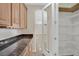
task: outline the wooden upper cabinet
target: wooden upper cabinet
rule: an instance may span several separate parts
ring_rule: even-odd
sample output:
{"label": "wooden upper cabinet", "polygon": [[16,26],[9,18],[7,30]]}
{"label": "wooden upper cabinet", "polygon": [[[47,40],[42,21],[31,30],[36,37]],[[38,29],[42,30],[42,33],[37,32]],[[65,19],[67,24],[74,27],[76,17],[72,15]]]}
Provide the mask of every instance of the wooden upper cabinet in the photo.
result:
{"label": "wooden upper cabinet", "polygon": [[27,17],[26,12],[26,8],[24,4],[20,3],[13,3],[12,6],[12,24],[14,28],[26,28],[26,15]]}
{"label": "wooden upper cabinet", "polygon": [[13,28],[20,28],[20,4],[18,3],[13,3],[12,6],[12,24]]}
{"label": "wooden upper cabinet", "polygon": [[26,28],[27,26],[26,27],[27,20],[26,22],[27,18],[27,11],[26,13],[27,10],[24,4],[20,4],[20,27],[22,28]]}
{"label": "wooden upper cabinet", "polygon": [[0,25],[12,26],[11,25],[11,4],[9,3],[0,3]]}
{"label": "wooden upper cabinet", "polygon": [[4,27],[6,27],[2,25],[5,25],[10,28],[26,28],[27,22],[26,23],[27,17],[27,10],[24,4],[22,3],[0,3],[0,25]]}

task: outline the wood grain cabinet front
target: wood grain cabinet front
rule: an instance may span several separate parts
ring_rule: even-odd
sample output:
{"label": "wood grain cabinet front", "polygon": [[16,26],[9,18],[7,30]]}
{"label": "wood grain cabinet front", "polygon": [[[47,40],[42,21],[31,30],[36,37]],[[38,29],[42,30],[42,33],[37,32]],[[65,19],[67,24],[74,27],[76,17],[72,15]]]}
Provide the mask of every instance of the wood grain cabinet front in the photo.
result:
{"label": "wood grain cabinet front", "polygon": [[26,24],[27,16],[27,11],[26,13],[27,9],[24,4],[20,4],[20,27],[22,28],[26,28]]}
{"label": "wood grain cabinet front", "polygon": [[11,26],[11,4],[9,3],[0,3],[0,27],[2,25],[7,26]]}
{"label": "wood grain cabinet front", "polygon": [[26,28],[26,22],[27,18],[25,17],[27,17],[26,12],[27,10],[24,4],[20,3],[16,4],[18,3],[14,4],[13,2],[12,7],[12,24],[14,27],[15,28]]}
{"label": "wood grain cabinet front", "polygon": [[20,6],[19,8],[20,4],[14,3],[12,5],[12,24],[13,28],[20,28]]}
{"label": "wood grain cabinet front", "polygon": [[4,25],[10,28],[26,28],[27,22],[26,24],[27,18],[27,10],[26,6],[22,3],[0,3],[0,26],[3,26]]}

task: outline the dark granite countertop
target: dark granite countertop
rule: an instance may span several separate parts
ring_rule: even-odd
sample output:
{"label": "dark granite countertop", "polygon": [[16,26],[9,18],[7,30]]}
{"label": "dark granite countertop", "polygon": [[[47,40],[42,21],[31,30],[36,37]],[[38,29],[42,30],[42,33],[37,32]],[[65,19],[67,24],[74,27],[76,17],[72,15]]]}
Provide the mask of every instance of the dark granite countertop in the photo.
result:
{"label": "dark granite countertop", "polygon": [[33,36],[33,34],[19,34],[14,36],[4,39],[0,40],[0,42],[3,41],[7,40],[11,38],[22,36],[27,36],[25,37],[32,38]]}
{"label": "dark granite countertop", "polygon": [[[16,48],[8,55],[12,56],[16,55],[14,56],[21,54],[24,49],[30,41],[31,38],[32,40],[33,34],[19,34],[21,35],[16,35],[16,36],[5,39],[0,41],[0,52],[5,50],[5,49],[13,44],[17,43],[18,44]],[[5,51],[5,53],[6,53],[6,52]]]}

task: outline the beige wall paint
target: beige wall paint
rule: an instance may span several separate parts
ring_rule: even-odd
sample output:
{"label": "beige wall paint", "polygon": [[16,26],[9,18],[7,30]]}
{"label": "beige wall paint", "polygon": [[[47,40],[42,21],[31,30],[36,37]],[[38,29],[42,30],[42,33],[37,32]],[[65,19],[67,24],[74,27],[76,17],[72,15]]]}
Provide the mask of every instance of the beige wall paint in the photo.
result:
{"label": "beige wall paint", "polygon": [[37,10],[41,10],[41,7],[35,6],[36,7],[32,6],[27,6],[27,10],[28,8],[27,12],[28,16],[27,14],[27,23],[28,21],[27,26],[27,32],[32,33],[33,33],[34,36],[32,40],[32,48],[33,52],[36,52],[36,37],[35,30],[35,26],[38,24],[35,24],[35,16],[36,18],[35,13]]}

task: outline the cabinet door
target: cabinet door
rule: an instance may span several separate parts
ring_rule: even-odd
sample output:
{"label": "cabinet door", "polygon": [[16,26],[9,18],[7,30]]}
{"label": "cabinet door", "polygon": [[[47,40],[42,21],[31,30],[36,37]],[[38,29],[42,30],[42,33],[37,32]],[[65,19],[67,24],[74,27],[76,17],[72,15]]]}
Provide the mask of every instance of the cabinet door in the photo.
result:
{"label": "cabinet door", "polygon": [[20,4],[20,27],[22,28],[26,28],[26,24],[27,16],[27,10],[24,4]]}
{"label": "cabinet door", "polygon": [[12,24],[13,28],[20,28],[20,17],[19,19],[20,15],[20,9],[19,5],[21,4],[18,3],[12,3]]}
{"label": "cabinet door", "polygon": [[32,56],[32,42],[29,42],[28,44],[20,55],[23,56]]}
{"label": "cabinet door", "polygon": [[27,28],[27,9],[24,5],[24,12],[25,10],[24,14],[25,18],[24,16],[24,21],[25,25],[24,23],[24,28]]}
{"label": "cabinet door", "polygon": [[7,26],[11,26],[11,4],[9,3],[0,3],[0,24],[6,25]]}

